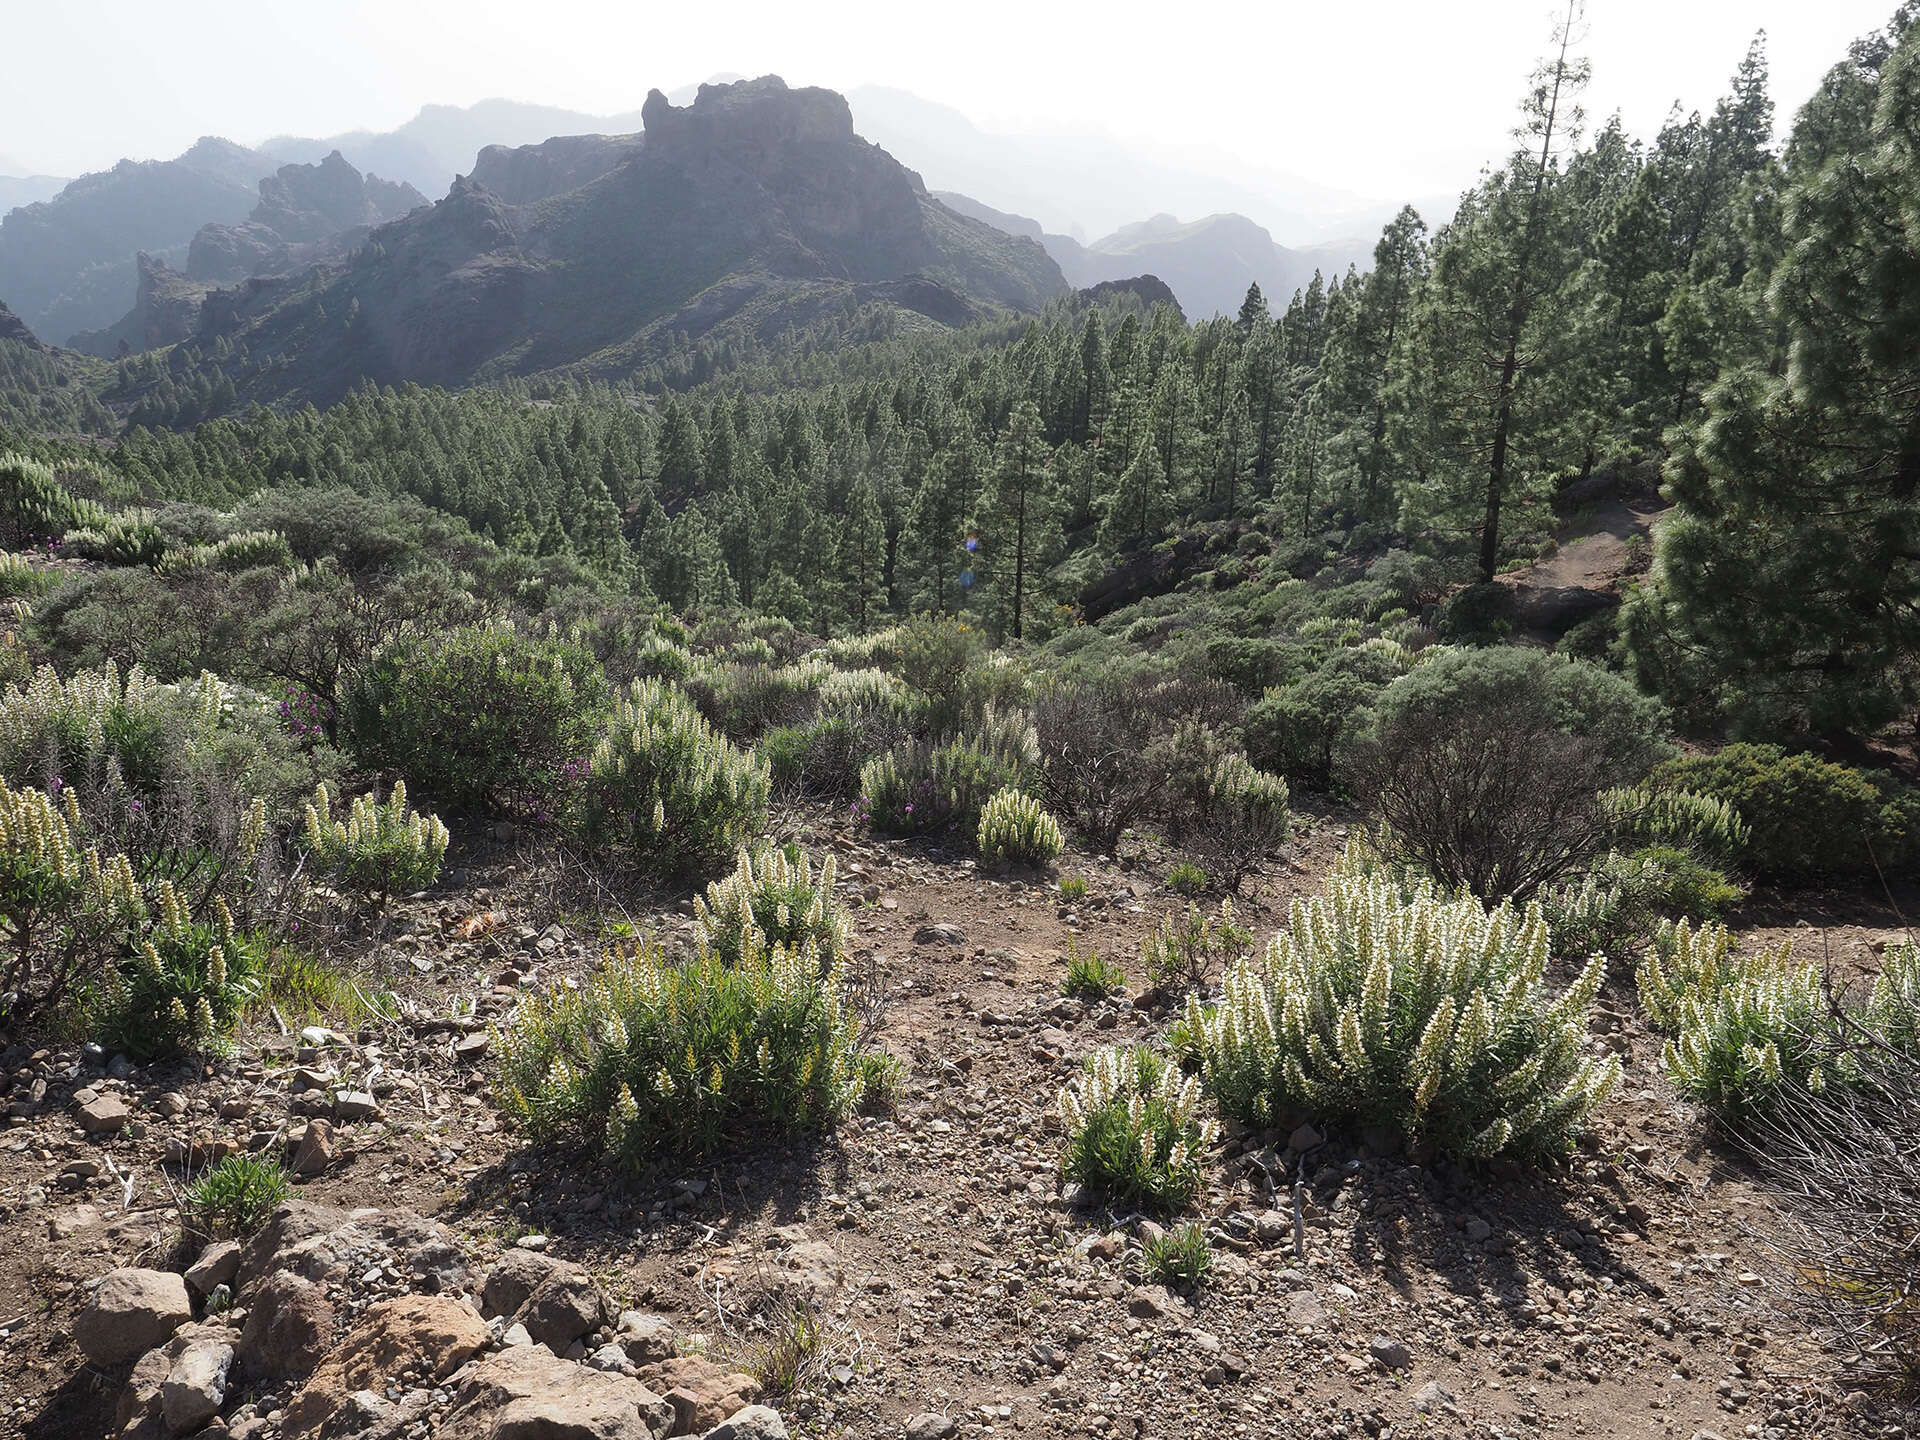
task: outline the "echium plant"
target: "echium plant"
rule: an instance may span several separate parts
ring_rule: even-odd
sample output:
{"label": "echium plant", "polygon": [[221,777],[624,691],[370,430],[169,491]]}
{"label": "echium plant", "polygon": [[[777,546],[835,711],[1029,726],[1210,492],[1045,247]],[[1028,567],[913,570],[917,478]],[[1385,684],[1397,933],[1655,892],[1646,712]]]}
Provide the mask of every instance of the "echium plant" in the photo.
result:
{"label": "echium plant", "polygon": [[1005,788],[996,792],[982,809],[976,835],[977,847],[981,856],[990,860],[1038,866],[1050,864],[1063,852],[1064,842],[1058,822],[1033,797],[1018,789]]}
{"label": "echium plant", "polygon": [[740,850],[736,870],[694,898],[695,923],[703,944],[725,963],[734,964],[747,946],[749,933],[758,935],[760,944],[796,948],[810,941],[829,962],[845,955],[851,927],[846,911],[832,898],[836,876],[836,859],[829,853],[816,873],[805,853],[768,848],[753,852]]}
{"label": "echium plant", "polygon": [[226,1043],[248,1001],[256,994],[264,968],[258,943],[238,930],[224,900],[214,898],[208,920],[196,920],[170,881],[158,884],[155,922],[148,934],[115,966],[94,1009],[102,1040],[144,1061],[190,1051],[217,1050]]}
{"label": "echium plant", "polygon": [[814,944],[767,947],[756,930],[748,932],[734,964],[707,950],[690,963],[676,963],[650,941],[612,955],[599,973],[583,986],[559,988],[527,1001],[511,1022],[493,1031],[497,1089],[504,1112],[538,1144],[583,1145],[617,1163],[636,1167],[657,1157],[696,1154],[758,1134],[815,1130],[831,1125],[862,1100],[865,1086],[888,1075],[859,1050],[859,1021],[844,997],[844,962],[823,964]]}
{"label": "echium plant", "polygon": [[1171,1214],[1187,1208],[1201,1184],[1201,1159],[1218,1132],[1213,1120],[1201,1117],[1202,1088],[1198,1077],[1183,1075],[1179,1067],[1149,1049],[1112,1046],[1093,1053],[1082,1072],[1058,1095],[1058,1106],[1067,1138],[1062,1165],[1064,1178],[1088,1187],[1115,1205],[1146,1207]]}
{"label": "echium plant", "polygon": [[346,821],[332,819],[333,799],[325,782],[319,783],[305,810],[304,838],[315,874],[343,891],[349,891],[383,906],[390,896],[426,889],[436,881],[450,841],[450,832],[437,816],[410,811],[404,782],[396,780],[385,803],[372,793],[355,798]]}
{"label": "echium plant", "polygon": [[1262,955],[1230,969],[1220,1002],[1209,1007],[1190,995],[1185,1020],[1186,1042],[1225,1113],[1249,1125],[1267,1126],[1301,1113],[1329,1122],[1391,1127],[1441,1153],[1470,1156],[1535,1155],[1563,1150],[1619,1080],[1619,1060],[1587,1054],[1587,1014],[1605,974],[1605,958],[1595,954],[1568,988],[1553,996],[1544,983],[1550,936],[1539,906],[1486,908],[1473,898],[1443,899],[1429,883],[1411,884],[1385,871],[1368,872],[1351,856],[1329,878],[1320,896],[1295,901],[1289,922]]}

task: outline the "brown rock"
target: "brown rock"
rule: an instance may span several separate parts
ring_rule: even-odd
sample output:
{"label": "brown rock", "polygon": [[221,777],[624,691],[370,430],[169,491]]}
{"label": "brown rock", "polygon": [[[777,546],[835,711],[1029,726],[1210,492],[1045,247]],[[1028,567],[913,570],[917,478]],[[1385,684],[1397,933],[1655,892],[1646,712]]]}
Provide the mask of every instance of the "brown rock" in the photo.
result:
{"label": "brown rock", "polygon": [[583,1267],[564,1262],[557,1262],[514,1314],[515,1321],[524,1326],[535,1343],[545,1345],[557,1354],[564,1354],[575,1341],[601,1327],[605,1317],[605,1305],[595,1280]]}
{"label": "brown rock", "polygon": [[78,1119],[82,1129],[89,1134],[108,1135],[118,1134],[132,1114],[125,1103],[115,1096],[105,1095],[94,1099],[83,1105],[78,1112]]}
{"label": "brown rock", "polygon": [[128,1364],[165,1341],[193,1316],[184,1278],[175,1273],[141,1269],[121,1269],[110,1272],[100,1284],[87,1307],[74,1322],[74,1338],[94,1365],[110,1368]]}
{"label": "brown rock", "polygon": [[353,1392],[383,1389],[388,1377],[406,1370],[423,1371],[436,1381],[443,1380],[487,1346],[488,1328],[470,1307],[447,1296],[407,1295],[370,1306],[358,1324],[314,1371],[290,1406],[283,1433],[288,1437],[316,1434]]}
{"label": "brown rock", "polygon": [[293,1174],[310,1177],[322,1173],[335,1158],[334,1132],[332,1127],[324,1118],[309,1121],[297,1142],[293,1144],[289,1167]]}
{"label": "brown rock", "polygon": [[272,1275],[249,1293],[247,1318],[238,1347],[238,1360],[247,1374],[258,1379],[298,1379],[306,1376],[316,1367],[334,1342],[337,1330],[337,1317],[322,1287],[290,1271]]}
{"label": "brown rock", "polygon": [[529,1250],[513,1249],[503,1255],[487,1273],[481,1291],[481,1313],[488,1318],[514,1315],[552,1271],[563,1262]]}
{"label": "brown rock", "polygon": [[701,1356],[683,1356],[643,1367],[637,1371],[638,1380],[662,1392],[674,1411],[673,1429],[663,1433],[675,1436],[702,1434],[760,1398],[761,1387],[754,1378]]}
{"label": "brown rock", "polygon": [[518,1346],[492,1353],[467,1365],[461,1372],[453,1405],[440,1424],[441,1435],[485,1437],[489,1440],[652,1440],[673,1433],[674,1409],[655,1392],[636,1380],[600,1372],[565,1361],[536,1346]]}
{"label": "brown rock", "polygon": [[209,1295],[221,1284],[231,1284],[237,1270],[240,1256],[240,1246],[234,1241],[214,1241],[205,1247],[196,1261],[185,1273],[185,1278],[194,1292],[203,1296]]}

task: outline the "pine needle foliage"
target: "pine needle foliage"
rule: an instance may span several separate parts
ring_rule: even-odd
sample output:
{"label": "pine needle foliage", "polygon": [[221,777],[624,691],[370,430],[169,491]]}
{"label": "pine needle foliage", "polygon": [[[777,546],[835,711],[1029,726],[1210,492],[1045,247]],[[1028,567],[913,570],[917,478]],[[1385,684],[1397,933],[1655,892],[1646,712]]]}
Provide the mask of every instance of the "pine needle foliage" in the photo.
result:
{"label": "pine needle foliage", "polygon": [[1203,1093],[1198,1077],[1185,1075],[1163,1056],[1143,1047],[1111,1046],[1090,1055],[1083,1070],[1058,1096],[1058,1107],[1066,1130],[1063,1177],[1087,1187],[1116,1206],[1176,1213],[1188,1207],[1200,1187],[1202,1155],[1218,1134],[1215,1122],[1200,1115]]}
{"label": "pine needle foliage", "polygon": [[753,929],[732,964],[704,946],[697,959],[676,964],[651,940],[611,954],[598,974],[578,988],[562,987],[528,1000],[510,1022],[494,1029],[495,1085],[504,1112],[538,1145],[580,1147],[630,1169],[660,1158],[700,1155],[754,1136],[825,1130],[863,1101],[862,1086],[877,1068],[862,1064],[857,1018],[845,998],[844,961],[826,962],[811,941],[794,948],[765,944]]}
{"label": "pine needle foliage", "polygon": [[1551,940],[1541,910],[1444,898],[1429,884],[1408,885],[1387,872],[1368,873],[1353,859],[1334,871],[1320,896],[1295,901],[1288,925],[1261,955],[1229,970],[1220,1002],[1209,1007],[1190,995],[1185,1020],[1187,1041],[1225,1115],[1264,1128],[1302,1111],[1334,1123],[1388,1126],[1445,1154],[1538,1156],[1563,1151],[1619,1079],[1619,1061],[1587,1054],[1587,1013],[1605,975],[1605,958],[1594,955],[1570,986],[1554,996],[1543,981]]}

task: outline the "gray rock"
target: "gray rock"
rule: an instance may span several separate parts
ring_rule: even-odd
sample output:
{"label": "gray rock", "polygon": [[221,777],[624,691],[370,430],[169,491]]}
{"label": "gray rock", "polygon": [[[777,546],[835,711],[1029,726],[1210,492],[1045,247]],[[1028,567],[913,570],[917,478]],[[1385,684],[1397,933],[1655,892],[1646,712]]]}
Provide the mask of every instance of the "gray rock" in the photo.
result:
{"label": "gray rock", "polygon": [[1290,1134],[1288,1145],[1291,1150],[1303,1153],[1324,1144],[1324,1137],[1312,1124],[1301,1124]]}
{"label": "gray rock", "polygon": [[193,1318],[185,1278],[170,1272],[130,1268],[111,1271],[101,1282],[88,1305],[75,1321],[74,1338],[91,1362],[104,1368],[115,1368],[135,1360],[166,1341],[181,1326]]}
{"label": "gray rock", "polygon": [[967,943],[965,932],[955,925],[944,923],[934,923],[919,927],[914,934],[914,943],[924,945],[941,944],[959,947]]}
{"label": "gray rock", "polygon": [[1437,1381],[1430,1381],[1416,1392],[1413,1403],[1415,1411],[1422,1414],[1431,1414],[1444,1411],[1456,1403],[1456,1395]]}
{"label": "gray rock", "polygon": [[333,1109],[337,1117],[343,1121],[356,1121],[376,1117],[379,1112],[378,1101],[371,1092],[342,1090],[333,1094]]}
{"label": "gray rock", "polygon": [[924,1412],[907,1420],[905,1435],[907,1440],[946,1440],[956,1432],[955,1422],[943,1413],[933,1412]]}
{"label": "gray rock", "polygon": [[1308,1289],[1292,1293],[1288,1299],[1288,1324],[1294,1327],[1315,1327],[1327,1325],[1333,1317],[1318,1295]]}
{"label": "gray rock", "polygon": [[1375,1336],[1369,1343],[1369,1352],[1373,1359],[1388,1370],[1399,1371],[1406,1370],[1411,1362],[1410,1352],[1404,1343],[1386,1336]]}
{"label": "gray rock", "polygon": [[242,1248],[235,1241],[215,1241],[205,1247],[196,1261],[185,1273],[185,1279],[193,1291],[204,1297],[209,1295],[220,1286],[230,1284],[237,1272]]}
{"label": "gray rock", "polygon": [[1464,1228],[1464,1232],[1468,1240],[1474,1243],[1482,1243],[1492,1235],[1492,1226],[1486,1221],[1476,1217],[1468,1220]]}
{"label": "gray rock", "polygon": [[705,1434],[704,1440],[788,1440],[789,1434],[780,1415],[768,1406],[753,1404],[740,1409]]}
{"label": "gray rock", "polygon": [[514,1320],[523,1325],[536,1343],[545,1345],[557,1354],[565,1354],[570,1346],[601,1327],[605,1318],[605,1304],[595,1280],[583,1267],[555,1261],[546,1276],[514,1314]]}
{"label": "gray rock", "polygon": [[636,1366],[672,1358],[678,1351],[678,1331],[672,1324],[661,1317],[634,1311],[625,1311],[619,1317],[614,1340]]}
{"label": "gray rock", "polygon": [[505,1253],[487,1273],[480,1292],[482,1317],[515,1314],[559,1262],[534,1251],[516,1248]]}
{"label": "gray rock", "polygon": [[217,1414],[225,1402],[228,1380],[235,1355],[234,1346],[224,1339],[203,1335],[190,1341],[175,1360],[161,1390],[162,1415],[169,1430],[175,1434],[189,1434],[200,1429]]}
{"label": "gray rock", "polygon": [[634,1373],[636,1367],[634,1362],[619,1344],[610,1342],[591,1352],[584,1361],[590,1368],[607,1373],[630,1375]]}

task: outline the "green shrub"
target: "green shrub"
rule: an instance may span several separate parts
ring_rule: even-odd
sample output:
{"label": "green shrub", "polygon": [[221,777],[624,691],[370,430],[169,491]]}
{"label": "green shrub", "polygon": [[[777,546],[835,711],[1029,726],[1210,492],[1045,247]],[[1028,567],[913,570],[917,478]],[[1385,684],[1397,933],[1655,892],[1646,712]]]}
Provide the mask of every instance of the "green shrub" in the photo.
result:
{"label": "green shrub", "polygon": [[97,848],[83,847],[84,825],[73,792],[67,791],[58,806],[42,791],[29,788],[14,790],[0,779],[0,924],[5,926],[6,954],[0,965],[0,1020],[10,1025],[58,1006],[91,971],[107,962],[125,935],[145,919],[145,907],[127,856],[120,853],[103,860]]}
{"label": "green shrub", "polygon": [[875,1072],[862,1064],[855,1017],[844,999],[842,965],[823,967],[813,947],[767,949],[750,934],[733,965],[710,953],[686,964],[675,964],[652,942],[613,956],[591,981],[527,1000],[510,1023],[493,1031],[497,1091],[503,1111],[539,1145],[579,1145],[634,1168],[661,1156],[692,1156],[760,1134],[816,1130],[831,1125],[862,1101],[861,1085]]}
{"label": "green shrub", "polygon": [[253,1155],[229,1155],[187,1187],[184,1207],[197,1233],[208,1238],[246,1238],[260,1229],[286,1197],[290,1180],[277,1162]]}
{"label": "green shrub", "polygon": [[1731,744],[1712,754],[1669,761],[1648,778],[1651,788],[1692,792],[1729,804],[1750,831],[1745,855],[1754,870],[1778,881],[1804,876],[1872,875],[1876,866],[1888,873],[1911,871],[1920,861],[1920,792],[1891,778],[1769,745]]}
{"label": "green shrub", "polygon": [[209,730],[218,724],[220,696],[209,675],[192,695],[193,714],[179,717],[172,688],[161,686],[137,666],[122,677],[111,660],[100,671],[81,671],[63,683],[51,666],[41,666],[27,685],[11,687],[0,700],[0,772],[15,782],[38,780],[63,787],[102,775],[110,764],[136,793],[152,794],[164,780],[170,728],[178,718],[199,731]]}
{"label": "green shrub", "polygon": [[995,791],[1021,787],[1037,765],[1037,742],[1025,717],[988,710],[972,732],[933,746],[912,739],[867,763],[861,771],[861,792],[867,819],[879,831],[898,834],[937,833],[953,827],[976,833],[982,808]]}
{"label": "green shrub", "polygon": [[1120,967],[1104,959],[1094,950],[1081,951],[1076,940],[1069,938],[1067,971],[1061,985],[1061,993],[1066,996],[1092,1001],[1102,1000],[1125,990],[1126,976]]}
{"label": "green shrub", "polygon": [[1662,1065],[1678,1091],[1706,1107],[1717,1121],[1737,1128],[1768,1113],[1784,1091],[1822,1092],[1830,1079],[1823,1040],[1830,1032],[1828,1011],[1816,966],[1783,964],[1752,969],[1718,988],[1702,988],[1681,998],[1674,1034],[1663,1047]]}
{"label": "green shrub", "polygon": [[1182,896],[1193,897],[1204,894],[1210,882],[1205,869],[1190,862],[1182,861],[1171,867],[1168,873],[1166,882],[1169,889]]}
{"label": "green shrub", "polygon": [[1198,784],[1181,795],[1180,832],[1182,843],[1203,856],[1213,877],[1235,893],[1252,865],[1282,845],[1290,829],[1290,795],[1285,781],[1253,766],[1244,755],[1229,753],[1215,759]]}
{"label": "green shrub", "polygon": [[1735,954],[1733,935],[1722,925],[1713,923],[1697,926],[1685,920],[1660,925],[1635,974],[1641,1007],[1656,1030],[1671,1036],[1683,1026],[1685,1003],[1716,994],[1735,985],[1751,983],[1791,968],[1791,945],[1784,944],[1770,950]]}
{"label": "green shrub", "polygon": [[1618,834],[1667,846],[1689,846],[1727,862],[1736,861],[1748,845],[1749,827],[1727,800],[1686,790],[1639,787],[1616,788],[1603,793],[1601,798],[1611,815]]}
{"label": "green shrub", "polygon": [[576,815],[579,831],[595,846],[625,848],[650,868],[674,875],[705,870],[734,854],[766,825],[769,777],[764,760],[734,747],[708,723],[684,692],[658,680],[640,680],[616,699],[586,766]]}
{"label": "green shrub", "polygon": [[91,1009],[100,1040],[144,1062],[190,1052],[217,1052],[223,1048],[260,983],[265,964],[260,943],[238,932],[227,906],[215,897],[208,921],[195,920],[169,881],[159,883],[154,927],[112,971]]}
{"label": "green shrub", "polygon": [[332,798],[324,781],[316,789],[305,811],[305,835],[309,858],[317,877],[340,890],[354,892],[382,905],[393,895],[403,895],[428,888],[436,882],[451,836],[437,816],[413,813],[408,807],[405,783],[396,780],[387,801],[382,804],[373,793],[356,798],[345,822],[332,819]]}
{"label": "green shrub", "polygon": [[1215,1138],[1215,1125],[1199,1116],[1201,1088],[1197,1080],[1146,1048],[1107,1047],[1090,1056],[1083,1071],[1059,1094],[1058,1104],[1066,1136],[1062,1170],[1066,1179],[1084,1186],[1115,1206],[1176,1213],[1188,1207],[1200,1187],[1202,1154]]}
{"label": "green shrub", "polygon": [[1083,877],[1076,876],[1063,879],[1059,882],[1058,888],[1060,899],[1066,904],[1076,904],[1085,899],[1089,892],[1088,883]]}
{"label": "green shrub", "polygon": [[60,584],[61,574],[57,569],[36,564],[23,555],[0,551],[0,601],[27,601]]}
{"label": "green shrub", "polygon": [[1407,889],[1389,873],[1366,873],[1351,860],[1332,874],[1320,896],[1295,902],[1289,923],[1260,958],[1243,961],[1227,973],[1222,1001],[1210,1008],[1189,996],[1186,1028],[1204,1075],[1226,1114],[1261,1129],[1304,1111],[1329,1122],[1389,1127],[1446,1155],[1527,1155],[1562,1151],[1619,1079],[1619,1060],[1585,1055],[1589,1008],[1605,974],[1604,958],[1595,955],[1568,989],[1553,997],[1542,982],[1551,946],[1547,925],[1537,905],[1520,915],[1508,903],[1490,911],[1473,899],[1442,900],[1429,883]]}
{"label": "green shrub", "polygon": [[1449,652],[1421,664],[1381,692],[1364,727],[1350,743],[1345,764],[1348,777],[1383,821],[1382,848],[1391,859],[1417,865],[1448,889],[1465,889],[1486,900],[1525,899],[1605,852],[1614,828],[1600,792],[1636,782],[1666,751],[1663,709],[1607,670],[1545,652],[1504,649]]}
{"label": "green shrub", "polygon": [[770,665],[731,663],[712,668],[686,687],[705,715],[729,738],[742,741],[754,739],[769,729],[794,723],[814,708],[815,698],[830,672],[823,661],[804,660],[790,666],[776,668]]}
{"label": "green shrub", "polygon": [[593,720],[606,701],[606,683],[590,652],[575,644],[526,636],[500,624],[405,638],[385,648],[362,673],[343,706],[342,731],[353,751],[365,764],[401,775],[442,803],[470,809],[495,809],[533,819],[552,819],[559,813],[565,768],[592,749]]}
{"label": "green shrub", "polygon": [[1042,808],[1036,799],[1017,789],[1004,789],[994,793],[982,808],[977,833],[977,848],[982,857],[1000,862],[1038,866],[1050,865],[1064,850],[1064,841],[1057,821]]}
{"label": "green shrub", "polygon": [[1148,1240],[1143,1249],[1142,1265],[1149,1282],[1190,1291],[1205,1282],[1211,1271],[1211,1254],[1204,1228],[1198,1224],[1187,1224],[1164,1232]]}
{"label": "green shrub", "polygon": [[92,525],[67,531],[62,542],[62,553],[70,557],[117,566],[156,565],[168,551],[167,540],[156,524],[154,512],[146,509],[130,509]]}
{"label": "green shrub", "polygon": [[1159,925],[1141,942],[1142,966],[1149,981],[1156,990],[1165,991],[1180,988],[1198,992],[1207,988],[1221,966],[1240,955],[1252,941],[1252,932],[1237,924],[1231,899],[1222,899],[1217,915],[1207,915],[1198,905],[1190,902],[1184,916],[1164,915]]}
{"label": "green shrub", "polygon": [[1553,936],[1555,959],[1572,959],[1598,952],[1618,956],[1651,941],[1660,923],[1683,917],[1694,923],[1721,919],[1746,894],[1742,888],[1688,850],[1654,845],[1625,855],[1612,851],[1583,875],[1545,889],[1539,896]]}
{"label": "green shrub", "polygon": [[17,453],[0,453],[0,547],[11,550],[28,548],[59,539],[74,527],[105,524],[108,516],[98,504],[74,497],[58,481],[51,467]]}
{"label": "green shrub", "polygon": [[748,947],[750,934],[758,936],[757,944],[795,950],[811,944],[827,964],[845,958],[851,927],[850,918],[833,897],[837,862],[829,853],[816,873],[804,853],[767,848],[754,853],[742,849],[734,873],[708,886],[704,897],[694,898],[695,927],[705,947],[727,964],[734,964]]}

